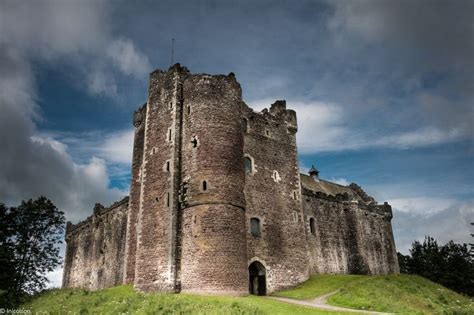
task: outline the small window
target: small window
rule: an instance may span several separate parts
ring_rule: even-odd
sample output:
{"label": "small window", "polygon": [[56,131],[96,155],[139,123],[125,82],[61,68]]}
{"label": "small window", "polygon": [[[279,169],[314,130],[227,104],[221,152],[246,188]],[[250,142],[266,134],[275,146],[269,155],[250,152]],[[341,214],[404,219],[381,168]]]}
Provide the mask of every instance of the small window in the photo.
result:
{"label": "small window", "polygon": [[252,173],[252,162],[251,158],[248,157],[244,157],[245,172],[248,173]]}
{"label": "small window", "polygon": [[270,136],[270,134],[269,130],[265,130],[265,132],[266,136]]}
{"label": "small window", "polygon": [[168,141],[171,141],[172,135],[172,131],[170,127],[168,130]]}
{"label": "small window", "polygon": [[171,101],[169,104],[169,109],[172,109],[173,108],[173,104]]}
{"label": "small window", "polygon": [[207,191],[207,182],[204,180],[202,183],[202,189],[203,191]]}
{"label": "small window", "polygon": [[191,141],[193,148],[196,148],[198,145],[199,141],[197,137],[198,136],[193,136]]}
{"label": "small window", "polygon": [[311,234],[313,234],[314,236],[315,232],[315,220],[314,218],[310,218],[309,222],[310,224],[310,230]]}
{"label": "small window", "polygon": [[244,118],[242,121],[242,128],[244,132],[247,132],[248,130],[248,124],[247,119]]}
{"label": "small window", "polygon": [[167,193],[167,197],[166,202],[167,207],[171,206],[170,205],[170,193]]}
{"label": "small window", "polygon": [[260,237],[261,233],[260,228],[260,220],[257,218],[251,218],[250,221],[250,232],[252,236],[256,237]]}
{"label": "small window", "polygon": [[299,221],[298,218],[299,217],[298,213],[295,211],[294,210],[292,215],[293,217],[293,222],[297,222]]}
{"label": "small window", "polygon": [[187,106],[187,110],[188,116],[191,112],[191,107],[189,106]]}
{"label": "small window", "polygon": [[169,172],[170,170],[170,161],[167,161],[166,164],[166,171]]}

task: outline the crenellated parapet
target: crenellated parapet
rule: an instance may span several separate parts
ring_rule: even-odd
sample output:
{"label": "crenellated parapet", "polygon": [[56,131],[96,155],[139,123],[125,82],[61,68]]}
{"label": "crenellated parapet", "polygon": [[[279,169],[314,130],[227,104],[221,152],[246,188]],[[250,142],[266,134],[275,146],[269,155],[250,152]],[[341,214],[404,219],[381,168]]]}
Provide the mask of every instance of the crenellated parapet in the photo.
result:
{"label": "crenellated parapet", "polygon": [[133,124],[136,129],[141,128],[143,125],[144,120],[145,122],[146,116],[146,111],[147,103],[146,103],[141,106],[135,111],[134,110],[133,120]]}
{"label": "crenellated parapet", "polygon": [[80,231],[84,228],[91,224],[102,216],[115,209],[125,204],[128,204],[129,197],[127,196],[121,200],[114,203],[108,207],[104,207],[102,204],[98,203],[95,204],[92,215],[81,221],[75,224],[69,221],[66,224],[66,240],[69,235],[74,233],[78,233]]}

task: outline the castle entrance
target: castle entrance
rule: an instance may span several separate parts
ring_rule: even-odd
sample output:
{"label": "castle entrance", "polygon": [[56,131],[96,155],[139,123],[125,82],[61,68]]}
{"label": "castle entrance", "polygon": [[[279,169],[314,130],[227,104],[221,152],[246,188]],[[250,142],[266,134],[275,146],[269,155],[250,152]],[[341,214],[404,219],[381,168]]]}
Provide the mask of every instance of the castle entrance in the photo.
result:
{"label": "castle entrance", "polygon": [[249,290],[250,294],[257,295],[262,295],[260,296],[266,295],[266,272],[265,268],[260,262],[256,261],[249,266]]}

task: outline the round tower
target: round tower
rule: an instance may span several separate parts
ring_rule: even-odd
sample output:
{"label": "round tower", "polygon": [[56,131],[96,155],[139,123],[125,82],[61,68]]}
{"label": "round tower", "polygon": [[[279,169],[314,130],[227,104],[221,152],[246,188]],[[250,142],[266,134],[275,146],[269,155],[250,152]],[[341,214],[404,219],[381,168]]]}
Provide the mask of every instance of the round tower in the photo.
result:
{"label": "round tower", "polygon": [[199,74],[187,76],[182,85],[181,106],[183,111],[182,134],[182,161],[180,199],[181,211],[180,269],[179,280],[183,292],[242,295],[248,293],[248,284],[246,246],[244,184],[245,176],[243,162],[243,139],[241,111],[242,106],[241,89],[233,74],[215,76]]}

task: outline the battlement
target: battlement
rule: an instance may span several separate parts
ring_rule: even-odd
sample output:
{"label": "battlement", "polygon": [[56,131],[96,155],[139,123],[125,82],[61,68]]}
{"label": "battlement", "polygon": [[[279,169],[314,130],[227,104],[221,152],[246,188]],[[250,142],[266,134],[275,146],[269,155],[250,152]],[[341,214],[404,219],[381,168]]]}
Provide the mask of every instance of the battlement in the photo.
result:
{"label": "battlement", "polygon": [[114,203],[108,207],[104,207],[102,204],[98,203],[95,204],[92,215],[81,221],[75,224],[69,221],[66,224],[66,237],[71,234],[76,232],[87,226],[94,221],[95,218],[102,216],[124,204],[128,204],[129,199],[128,195],[121,200]]}
{"label": "battlement", "polygon": [[302,185],[302,193],[303,195],[338,203],[343,203],[346,205],[354,204],[360,209],[370,212],[386,216],[391,219],[392,217],[392,210],[390,205],[386,202],[383,204],[378,204],[375,199],[367,194],[360,186],[355,183],[351,183],[350,185],[346,186],[341,185],[321,179],[317,181],[304,174],[300,174]]}

